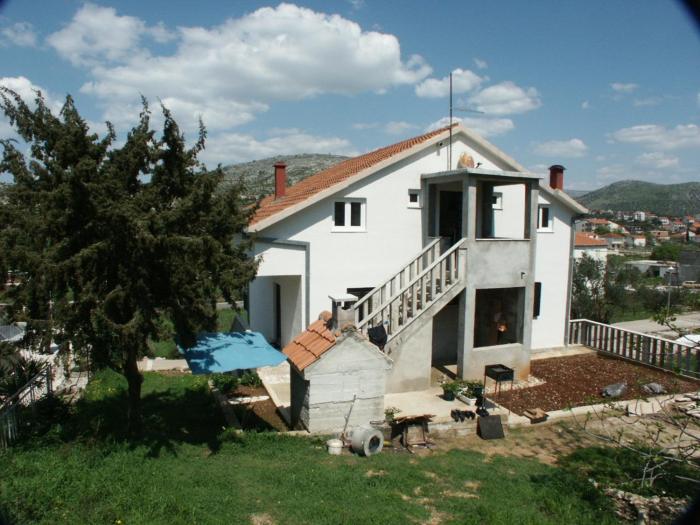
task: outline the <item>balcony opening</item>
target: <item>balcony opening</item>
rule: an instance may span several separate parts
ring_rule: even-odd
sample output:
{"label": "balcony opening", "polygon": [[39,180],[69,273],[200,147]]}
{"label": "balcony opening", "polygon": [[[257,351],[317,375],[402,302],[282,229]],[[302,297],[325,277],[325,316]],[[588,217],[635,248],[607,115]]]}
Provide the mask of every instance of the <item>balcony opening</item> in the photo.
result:
{"label": "balcony opening", "polygon": [[526,183],[516,183],[504,184],[488,181],[478,181],[477,186],[476,233],[477,239],[525,239],[529,238],[527,233],[529,220],[529,212],[527,187]]}
{"label": "balcony opening", "polygon": [[480,289],[476,290],[474,335],[474,348],[519,343],[523,343],[524,291],[523,287],[511,288]]}

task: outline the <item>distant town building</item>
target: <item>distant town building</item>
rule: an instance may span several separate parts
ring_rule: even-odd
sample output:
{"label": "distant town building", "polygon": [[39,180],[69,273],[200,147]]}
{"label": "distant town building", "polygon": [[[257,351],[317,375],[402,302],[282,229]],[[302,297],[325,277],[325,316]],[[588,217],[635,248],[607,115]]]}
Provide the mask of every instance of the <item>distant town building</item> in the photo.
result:
{"label": "distant town building", "polygon": [[647,216],[646,212],[642,211],[635,211],[633,215],[634,220],[636,221],[643,222],[647,220]]}
{"label": "distant town building", "polygon": [[575,261],[582,258],[584,254],[596,260],[604,262],[607,260],[608,252],[608,243],[604,240],[597,237],[596,235],[579,232],[575,233],[574,254]]}

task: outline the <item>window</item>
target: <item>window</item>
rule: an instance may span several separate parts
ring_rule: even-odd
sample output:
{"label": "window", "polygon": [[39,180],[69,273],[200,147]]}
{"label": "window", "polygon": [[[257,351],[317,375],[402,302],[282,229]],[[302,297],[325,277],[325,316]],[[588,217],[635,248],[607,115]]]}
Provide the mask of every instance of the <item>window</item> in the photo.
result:
{"label": "window", "polygon": [[365,200],[343,200],[334,202],[334,211],[333,218],[334,224],[333,231],[365,231]]}
{"label": "window", "polygon": [[421,206],[420,190],[414,189],[409,189],[408,192],[409,199],[408,202],[408,208],[420,208]]}
{"label": "window", "polygon": [[503,209],[502,204],[502,193],[500,192],[493,192],[492,197],[492,206],[494,210],[501,210]]}
{"label": "window", "polygon": [[537,227],[538,231],[551,232],[553,231],[552,225],[552,220],[550,214],[550,207],[545,205],[539,205],[538,210]]}
{"label": "window", "polygon": [[542,282],[535,282],[534,294],[533,317],[535,319],[539,317],[541,309],[541,296]]}

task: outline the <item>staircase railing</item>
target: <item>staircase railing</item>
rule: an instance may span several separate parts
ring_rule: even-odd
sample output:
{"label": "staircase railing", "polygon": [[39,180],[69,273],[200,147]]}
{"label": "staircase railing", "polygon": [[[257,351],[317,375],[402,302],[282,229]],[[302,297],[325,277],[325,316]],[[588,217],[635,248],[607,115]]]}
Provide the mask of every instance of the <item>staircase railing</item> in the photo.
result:
{"label": "staircase railing", "polygon": [[442,238],[438,237],[427,245],[405,265],[401,269],[357,301],[354,305],[356,324],[376,313],[377,309],[389,299],[394,296],[397,292],[426,268],[435,262],[440,255]]}
{"label": "staircase railing", "polygon": [[414,319],[415,319],[461,280],[463,271],[459,251],[464,242],[463,238],[425,268],[370,314],[357,322],[356,327],[364,333],[371,327],[384,323],[389,340],[395,336]]}

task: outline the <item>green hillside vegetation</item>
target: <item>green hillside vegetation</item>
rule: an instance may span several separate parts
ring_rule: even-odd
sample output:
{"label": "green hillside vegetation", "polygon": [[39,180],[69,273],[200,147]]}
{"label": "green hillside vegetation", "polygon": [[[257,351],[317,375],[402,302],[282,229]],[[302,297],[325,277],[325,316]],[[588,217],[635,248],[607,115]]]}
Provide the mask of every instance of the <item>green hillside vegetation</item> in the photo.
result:
{"label": "green hillside vegetation", "polygon": [[639,210],[650,211],[661,215],[680,216],[687,214],[694,214],[700,212],[700,182],[692,182],[677,184],[658,184],[640,181],[620,181],[591,192],[577,198],[579,202],[590,209],[597,209],[619,211],[630,211]]}
{"label": "green hillside vegetation", "polygon": [[230,183],[240,181],[244,184],[246,197],[251,200],[270,194],[274,191],[274,163],[283,162],[287,164],[287,173],[288,185],[291,185],[307,177],[325,169],[346,159],[344,156],[324,154],[299,154],[297,155],[283,155],[222,167],[225,175],[224,181]]}

